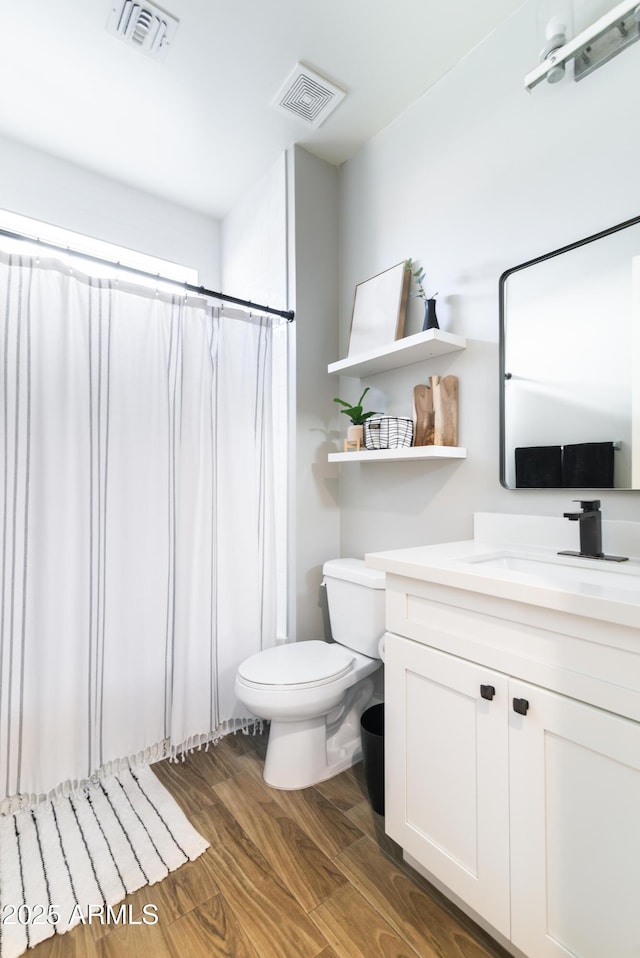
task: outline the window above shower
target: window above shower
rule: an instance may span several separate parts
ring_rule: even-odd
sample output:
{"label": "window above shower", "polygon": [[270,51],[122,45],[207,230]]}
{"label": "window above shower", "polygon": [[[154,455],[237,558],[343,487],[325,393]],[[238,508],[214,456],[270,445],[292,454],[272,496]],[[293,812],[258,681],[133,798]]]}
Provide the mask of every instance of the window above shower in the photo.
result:
{"label": "window above shower", "polygon": [[[196,269],[111,243],[5,210],[0,210],[0,230],[33,238],[33,244],[25,244],[24,240],[0,235],[1,248],[9,252],[37,255],[42,253],[44,243],[71,250],[78,253],[119,264],[125,267],[138,270],[182,283],[198,285],[199,275]],[[121,272],[116,267],[94,261],[91,261],[91,274],[105,278],[118,278]],[[162,282],[138,276],[135,282],[162,287]],[[66,259],[64,252],[56,252],[56,258]],[[77,265],[78,259],[75,254],[72,261]]]}

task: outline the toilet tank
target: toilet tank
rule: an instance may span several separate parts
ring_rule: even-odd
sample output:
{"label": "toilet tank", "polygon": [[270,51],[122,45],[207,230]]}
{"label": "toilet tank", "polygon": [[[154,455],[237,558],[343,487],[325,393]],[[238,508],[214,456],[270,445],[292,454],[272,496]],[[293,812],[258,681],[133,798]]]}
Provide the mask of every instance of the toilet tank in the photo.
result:
{"label": "toilet tank", "polygon": [[335,641],[344,646],[372,658],[379,658],[378,644],[385,630],[385,573],[367,567],[362,559],[345,558],[326,561],[323,567],[332,636]]}

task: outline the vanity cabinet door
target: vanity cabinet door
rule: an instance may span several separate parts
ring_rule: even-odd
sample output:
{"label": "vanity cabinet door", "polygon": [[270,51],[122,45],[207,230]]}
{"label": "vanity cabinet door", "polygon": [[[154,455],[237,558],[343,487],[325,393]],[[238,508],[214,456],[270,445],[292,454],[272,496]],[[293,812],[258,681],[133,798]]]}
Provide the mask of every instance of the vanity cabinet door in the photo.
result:
{"label": "vanity cabinet door", "polygon": [[510,698],[529,702],[526,715],[509,710],[511,785],[511,936],[513,943],[531,958],[604,958],[636,958],[640,953],[640,727],[637,723],[537,687],[510,680]]}
{"label": "vanity cabinet door", "polygon": [[505,935],[509,936],[508,759],[507,678],[503,675],[395,635],[386,636],[385,681],[387,707],[385,715],[386,729],[386,831],[417,861]]}

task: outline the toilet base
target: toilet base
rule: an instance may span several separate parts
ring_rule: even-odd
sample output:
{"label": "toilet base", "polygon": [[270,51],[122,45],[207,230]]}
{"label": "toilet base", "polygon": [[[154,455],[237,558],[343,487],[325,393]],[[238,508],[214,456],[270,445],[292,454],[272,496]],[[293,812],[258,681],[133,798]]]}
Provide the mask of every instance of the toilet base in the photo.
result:
{"label": "toilet base", "polygon": [[362,757],[360,718],[372,697],[374,685],[372,679],[366,678],[350,691],[343,706],[329,714],[299,721],[271,721],[263,777],[266,783],[274,788],[289,790],[306,788],[332,777],[356,764]]}

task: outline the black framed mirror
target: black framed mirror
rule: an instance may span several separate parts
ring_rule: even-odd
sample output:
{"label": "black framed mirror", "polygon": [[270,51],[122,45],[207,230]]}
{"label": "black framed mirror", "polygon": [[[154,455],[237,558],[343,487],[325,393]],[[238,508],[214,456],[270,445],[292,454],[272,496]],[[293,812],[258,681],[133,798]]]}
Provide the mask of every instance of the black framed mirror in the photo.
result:
{"label": "black framed mirror", "polygon": [[506,270],[499,280],[500,333],[500,479],[504,488],[640,489],[640,216]]}

